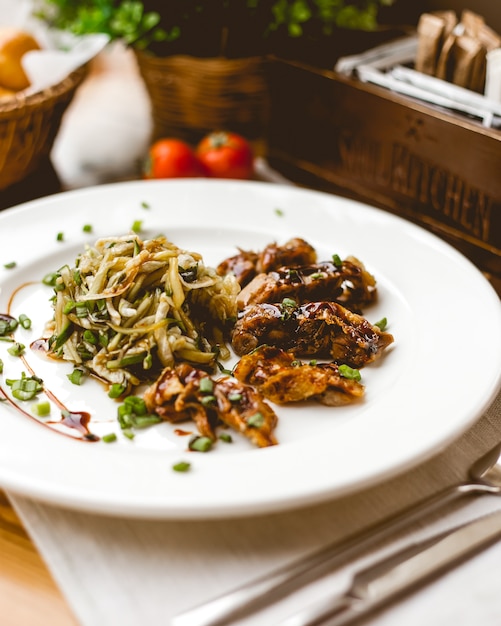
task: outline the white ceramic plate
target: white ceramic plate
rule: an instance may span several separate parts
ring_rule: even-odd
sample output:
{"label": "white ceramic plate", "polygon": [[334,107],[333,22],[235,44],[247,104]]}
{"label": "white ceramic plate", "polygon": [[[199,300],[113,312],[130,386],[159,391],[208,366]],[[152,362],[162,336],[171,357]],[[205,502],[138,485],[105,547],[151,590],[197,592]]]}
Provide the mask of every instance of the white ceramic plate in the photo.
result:
{"label": "white ceramic plate", "polygon": [[[19,494],[76,509],[149,518],[202,518],[262,513],[314,503],[366,486],[408,468],[457,437],[482,414],[499,389],[501,372],[501,305],[493,289],[472,264],[439,239],[405,221],[376,209],[331,195],[267,183],[187,180],[121,183],[53,196],[0,213],[0,312],[25,313],[34,321],[32,330],[18,330],[17,339],[28,345],[40,335],[44,323],[51,317],[51,289],[40,284],[43,276],[66,263],[72,264],[84,245],[102,236],[126,234],[137,219],[143,222],[143,238],[163,233],[178,246],[203,253],[206,265],[214,265],[240,248],[255,249],[299,235],[315,246],[321,259],[352,254],[363,260],[379,281],[379,302],[364,313],[372,323],[386,316],[396,341],[379,363],[363,369],[366,401],[343,409],[312,405],[279,408],[278,446],[257,450],[236,435],[232,444],[219,443],[209,454],[186,452],[187,438],[178,436],[168,424],[152,427],[131,441],[121,436],[116,423],[116,406],[90,378],[81,386],[72,385],[66,378],[72,367],[48,361],[40,354],[27,350],[27,357],[34,370],[70,409],[92,413],[92,430],[101,435],[116,429],[120,436],[114,444],[86,443],[63,436],[10,408],[5,401],[0,404],[0,486]],[[0,381],[20,377],[20,360],[7,354],[8,343],[0,342],[4,371]],[[185,474],[173,471],[172,464],[189,459],[193,468]],[[83,232],[83,225],[92,224],[93,233]],[[15,268],[3,267],[14,260]]]}

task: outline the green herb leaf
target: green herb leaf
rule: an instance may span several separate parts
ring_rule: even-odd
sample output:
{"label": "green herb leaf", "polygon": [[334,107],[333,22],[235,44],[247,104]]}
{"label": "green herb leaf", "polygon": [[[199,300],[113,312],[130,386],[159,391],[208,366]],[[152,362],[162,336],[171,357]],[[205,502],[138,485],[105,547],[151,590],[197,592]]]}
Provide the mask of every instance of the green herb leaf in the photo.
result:
{"label": "green herb leaf", "polygon": [[265,420],[263,415],[259,412],[258,412],[248,418],[247,421],[247,426],[255,428],[259,428],[264,425]]}
{"label": "green herb leaf", "polygon": [[383,317],[383,318],[374,324],[374,326],[377,326],[381,331],[385,331],[386,327],[387,329],[388,322],[386,317]]}
{"label": "green herb leaf", "polygon": [[361,375],[359,370],[352,368],[345,364],[341,364],[338,369],[340,376],[349,379],[359,381],[361,380]]}
{"label": "green herb leaf", "polygon": [[211,439],[207,437],[200,436],[196,436],[190,441],[189,445],[189,449],[193,451],[204,452],[208,452],[212,447],[213,443]]}
{"label": "green herb leaf", "polygon": [[16,341],[12,346],[8,348],[7,352],[13,356],[20,356],[24,353],[25,349],[25,345]]}
{"label": "green herb leaf", "polygon": [[51,406],[49,401],[43,401],[32,405],[31,409],[34,414],[39,417],[45,417],[49,416],[51,411]]}
{"label": "green herb leaf", "polygon": [[190,470],[191,469],[191,465],[189,462],[181,461],[177,463],[175,463],[172,467],[172,469],[177,472],[186,472]]}

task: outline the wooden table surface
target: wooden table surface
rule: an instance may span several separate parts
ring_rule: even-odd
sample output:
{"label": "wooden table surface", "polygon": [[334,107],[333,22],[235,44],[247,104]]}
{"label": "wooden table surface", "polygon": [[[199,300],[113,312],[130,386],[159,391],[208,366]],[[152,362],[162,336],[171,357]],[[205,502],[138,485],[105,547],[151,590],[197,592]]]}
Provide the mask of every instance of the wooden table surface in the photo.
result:
{"label": "wooden table surface", "polygon": [[2,616],[1,620],[2,626],[39,626],[45,624],[52,626],[77,626],[78,623],[37,551],[24,529],[20,521],[3,491],[0,491],[0,604]]}

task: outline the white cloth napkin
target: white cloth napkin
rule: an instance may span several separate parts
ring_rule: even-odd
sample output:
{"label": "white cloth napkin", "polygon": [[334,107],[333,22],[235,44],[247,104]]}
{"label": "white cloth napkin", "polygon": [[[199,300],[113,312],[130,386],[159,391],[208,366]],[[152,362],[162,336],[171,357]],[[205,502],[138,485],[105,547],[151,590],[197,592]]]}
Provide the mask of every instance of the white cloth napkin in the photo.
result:
{"label": "white cloth napkin", "polygon": [[[167,624],[174,615],[366,526],[462,478],[469,462],[501,440],[501,393],[481,420],[455,443],[419,466],[378,486],[317,506],[278,514],[240,519],[201,521],[144,521],[105,517],[66,510],[10,495],[13,504],[82,626],[127,626]],[[392,605],[369,621],[375,626],[417,626],[470,625],[499,626],[501,613],[501,546],[499,542],[433,583]],[[344,568],[331,577],[312,585],[269,610],[234,624],[272,625],[318,598],[343,588],[355,566],[369,561],[390,546],[383,546],[375,552]],[[474,516],[501,508],[501,498],[484,496],[469,499],[423,526],[395,538],[399,542],[453,526]]]}

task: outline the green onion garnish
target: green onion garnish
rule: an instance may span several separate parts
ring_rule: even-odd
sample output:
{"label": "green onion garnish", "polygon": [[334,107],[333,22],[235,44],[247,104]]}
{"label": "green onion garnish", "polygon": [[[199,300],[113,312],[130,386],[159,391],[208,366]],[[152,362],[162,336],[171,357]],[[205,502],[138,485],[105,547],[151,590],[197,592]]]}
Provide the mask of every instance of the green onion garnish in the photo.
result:
{"label": "green onion garnish", "polygon": [[214,384],[211,378],[207,376],[202,378],[201,379],[199,385],[200,392],[205,393],[212,393],[214,388]]}
{"label": "green onion garnish", "polygon": [[85,224],[82,229],[84,231],[82,232],[91,233],[93,229],[92,225],[88,224]]}
{"label": "green onion garnish", "polygon": [[87,374],[87,373],[83,368],[79,368],[75,367],[71,373],[67,375],[67,377],[70,382],[75,385],[81,385],[83,381]]}
{"label": "green onion garnish", "polygon": [[172,466],[172,469],[177,472],[186,472],[190,470],[191,466],[190,462],[180,461]]}
{"label": "green onion garnish", "polygon": [[108,392],[108,396],[111,398],[115,399],[120,397],[125,391],[126,390],[126,386],[119,383],[115,383],[113,384],[112,384]]}
{"label": "green onion garnish", "polygon": [[338,369],[340,376],[349,379],[359,381],[361,380],[361,375],[359,370],[352,368],[345,364],[341,364]]}
{"label": "green onion garnish", "polygon": [[232,443],[233,440],[231,435],[228,433],[222,433],[219,435],[219,439],[227,443]]}
{"label": "green onion garnish", "polygon": [[56,240],[59,241],[63,241],[64,239],[64,233],[62,232],[58,232],[56,236]]}
{"label": "green onion garnish", "polygon": [[212,447],[213,442],[210,438],[201,436],[196,436],[190,441],[189,445],[189,449],[193,451],[204,452],[208,452]]}
{"label": "green onion garnish", "polygon": [[110,443],[115,441],[117,440],[117,436],[116,434],[112,432],[101,437],[102,441],[106,443]]}
{"label": "green onion garnish", "polygon": [[13,261],[11,262],[5,263],[4,266],[5,269],[11,269],[15,268],[17,264],[15,263],[17,262]]}
{"label": "green onion garnish", "polygon": [[342,261],[341,257],[337,254],[333,254],[332,257],[333,264],[337,267],[341,267],[342,265]]}
{"label": "green onion garnish", "polygon": [[50,403],[48,401],[45,401],[34,404],[31,408],[31,409],[34,414],[39,417],[46,417],[50,415],[51,407]]}
{"label": "green onion garnish", "polygon": [[383,317],[383,318],[374,324],[374,326],[376,326],[382,331],[384,331],[386,328],[388,324],[387,318],[385,317]]}
{"label": "green onion garnish", "polygon": [[263,415],[259,412],[258,412],[248,418],[247,421],[247,426],[255,428],[259,428],[264,424],[265,420]]}
{"label": "green onion garnish", "polygon": [[34,377],[27,377],[23,371],[21,379],[7,379],[6,384],[11,388],[13,397],[19,400],[25,401],[33,399],[37,394],[43,390],[43,387],[41,379]]}
{"label": "green onion garnish", "polygon": [[13,356],[20,356],[24,353],[25,349],[25,345],[16,341],[12,346],[8,348],[7,352]]}
{"label": "green onion garnish", "polygon": [[20,314],[19,318],[19,322],[24,329],[30,329],[32,324],[31,319],[29,318],[24,314]]}
{"label": "green onion garnish", "polygon": [[58,278],[59,274],[54,272],[45,275],[42,280],[42,283],[48,286],[55,286],[57,278]]}

